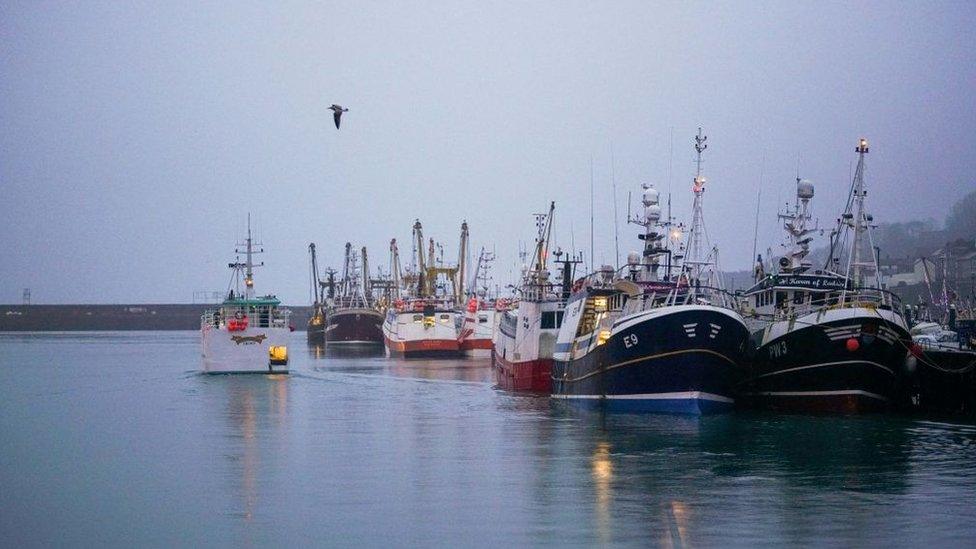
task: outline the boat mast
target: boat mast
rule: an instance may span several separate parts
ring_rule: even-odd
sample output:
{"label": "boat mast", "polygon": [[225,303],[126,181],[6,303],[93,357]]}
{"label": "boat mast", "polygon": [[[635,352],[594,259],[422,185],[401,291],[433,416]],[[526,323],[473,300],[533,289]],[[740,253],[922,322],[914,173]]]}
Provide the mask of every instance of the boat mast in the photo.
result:
{"label": "boat mast", "polygon": [[243,251],[239,249],[235,248],[235,253],[240,254],[245,253],[245,262],[243,265],[238,262],[229,265],[235,269],[244,268],[245,299],[254,299],[254,288],[253,269],[264,265],[263,262],[255,264],[253,260],[254,255],[264,252],[263,248],[255,250],[251,231],[250,214],[248,214],[247,231],[247,237],[244,243],[245,248]]}
{"label": "boat mast", "polygon": [[782,272],[801,272],[809,268],[810,262],[803,260],[809,253],[809,244],[812,238],[807,235],[817,229],[807,227],[811,218],[810,209],[810,201],[814,195],[814,185],[809,181],[796,178],[796,197],[792,211],[787,204],[785,212],[777,214],[784,222],[784,228],[787,233],[787,243],[783,245],[789,248],[788,253],[779,261]]}
{"label": "boat mast", "polygon": [[393,295],[394,299],[400,299],[400,293],[401,275],[400,262],[396,240],[395,238],[390,241],[390,266],[393,291]]}
{"label": "boat mast", "polygon": [[351,246],[351,242],[346,242],[345,247],[343,269],[342,277],[340,281],[340,296],[345,297],[349,294],[350,278]]}
{"label": "boat mast", "polygon": [[321,291],[316,258],[316,248],[314,243],[310,243],[308,248],[310,253],[311,259],[312,295],[313,293],[313,308],[317,309],[322,301],[320,295]]}
{"label": "boat mast", "polygon": [[426,266],[424,259],[424,247],[422,230],[422,226],[418,218],[413,227],[414,245],[414,259],[416,262],[417,286],[417,297],[421,298],[426,296],[427,277]]}
{"label": "boat mast", "polygon": [[465,282],[467,251],[469,234],[468,227],[466,220],[462,222],[459,247],[459,254],[457,280],[454,284],[457,304],[462,306],[464,297],[463,287]]}
{"label": "boat mast", "polygon": [[704,224],[702,212],[702,201],[706,179],[701,175],[702,153],[707,147],[707,136],[702,135],[702,128],[698,127],[698,133],[695,137],[696,163],[696,174],[693,188],[694,196],[692,225],[689,237],[688,250],[690,257],[690,263],[694,269],[694,277],[697,281],[700,278],[704,261],[702,254],[702,245],[704,229]]}
{"label": "boat mast", "polygon": [[544,288],[548,281],[547,261],[549,250],[549,242],[551,234],[554,205],[553,200],[547,213],[537,213],[533,214],[536,223],[537,233],[533,258],[533,262],[530,272],[524,273],[523,282],[523,291],[531,292],[527,297],[534,299],[542,299],[545,292]]}
{"label": "boat mast", "polygon": [[[864,281],[865,271],[873,271],[876,289],[881,287],[870,227],[873,217],[865,211],[866,188],[864,182],[865,156],[869,151],[867,140],[861,137],[855,150],[858,154],[858,159],[848,205],[841,219],[841,224],[852,230],[852,240],[850,252],[848,257],[847,276],[851,277],[856,287],[864,287]],[[865,244],[870,245],[869,259],[864,257],[863,250]]]}
{"label": "boat mast", "polygon": [[370,284],[367,251],[366,247],[364,245],[361,249],[362,273],[360,280],[360,290],[359,295],[363,302],[363,307],[368,307],[371,305],[367,296],[371,295],[371,289]]}
{"label": "boat mast", "polygon": [[[660,257],[664,255],[669,255],[666,277],[670,280],[671,251],[665,240],[673,224],[670,216],[666,221],[661,222],[660,192],[651,185],[646,183],[642,187],[641,203],[644,211],[632,217],[628,217],[628,222],[644,227],[644,233],[638,236],[644,241],[644,248],[640,262],[640,267],[644,272],[640,279],[646,281],[655,281],[659,279]],[[680,226],[676,226],[676,234],[680,234]],[[632,270],[637,270],[635,265],[631,265]]]}

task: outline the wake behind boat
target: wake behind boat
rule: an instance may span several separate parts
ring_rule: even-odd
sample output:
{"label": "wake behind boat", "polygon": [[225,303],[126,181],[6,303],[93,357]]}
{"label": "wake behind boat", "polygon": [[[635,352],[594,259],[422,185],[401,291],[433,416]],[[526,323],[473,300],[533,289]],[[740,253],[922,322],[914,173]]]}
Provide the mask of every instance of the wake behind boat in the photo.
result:
{"label": "wake behind boat", "polygon": [[[235,273],[232,289],[219,307],[205,312],[201,318],[201,340],[204,372],[212,374],[248,373],[288,373],[288,345],[291,329],[289,322],[290,310],[280,309],[280,301],[273,295],[257,297],[254,288],[253,268],[264,264],[254,265],[252,256],[264,250],[254,250],[249,221],[248,232],[244,250],[235,250],[245,254],[245,262],[236,261],[228,265]],[[240,285],[243,277],[243,291]]]}

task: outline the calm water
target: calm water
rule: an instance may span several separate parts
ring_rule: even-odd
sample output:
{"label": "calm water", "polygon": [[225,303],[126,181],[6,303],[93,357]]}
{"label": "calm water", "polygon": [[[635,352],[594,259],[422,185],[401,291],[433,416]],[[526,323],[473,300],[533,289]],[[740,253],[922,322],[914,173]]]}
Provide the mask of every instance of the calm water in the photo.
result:
{"label": "calm water", "polygon": [[575,411],[549,399],[513,396],[494,390],[487,362],[402,362],[378,357],[326,356],[306,351],[303,333],[294,333],[291,376],[202,376],[196,332],[0,335],[0,546],[36,545],[366,545],[370,546],[585,545],[694,546],[776,544],[915,545],[976,543],[976,428],[971,425],[878,416],[861,418],[742,415],[714,417],[614,416]]}

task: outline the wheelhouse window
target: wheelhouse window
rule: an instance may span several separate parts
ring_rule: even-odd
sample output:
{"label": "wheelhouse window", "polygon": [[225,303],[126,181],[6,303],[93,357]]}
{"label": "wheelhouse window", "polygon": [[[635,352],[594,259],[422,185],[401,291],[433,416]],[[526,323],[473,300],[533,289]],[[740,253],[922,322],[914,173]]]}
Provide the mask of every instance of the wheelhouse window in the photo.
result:
{"label": "wheelhouse window", "polygon": [[541,329],[558,329],[561,325],[563,317],[563,311],[547,311],[542,313],[541,322]]}

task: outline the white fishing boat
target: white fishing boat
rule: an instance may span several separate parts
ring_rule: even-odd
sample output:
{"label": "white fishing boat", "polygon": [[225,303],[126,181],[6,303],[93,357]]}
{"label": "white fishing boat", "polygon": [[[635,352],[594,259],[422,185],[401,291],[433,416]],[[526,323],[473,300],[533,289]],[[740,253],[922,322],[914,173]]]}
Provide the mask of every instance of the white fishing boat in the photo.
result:
{"label": "white fishing boat", "polygon": [[459,281],[464,279],[464,260],[467,241],[467,223],[462,223],[460,252],[457,266],[444,264],[442,252],[439,258],[435,255],[435,242],[431,238],[425,255],[421,222],[417,220],[413,228],[414,251],[412,267],[405,273],[401,274],[398,251],[395,239],[391,242],[391,269],[394,292],[392,306],[388,308],[382,330],[387,354],[409,358],[452,358],[461,356],[460,324],[457,319],[459,304],[462,298]]}
{"label": "white fishing boat", "polygon": [[228,265],[235,273],[227,297],[218,307],[206,311],[201,318],[201,340],[204,372],[211,374],[254,373],[288,373],[288,345],[292,329],[289,323],[290,310],[280,308],[280,301],[273,295],[257,296],[254,287],[253,268],[262,264],[253,264],[253,255],[264,250],[255,250],[248,221],[248,234],[243,250],[234,250],[245,255],[245,262],[238,260]]}

